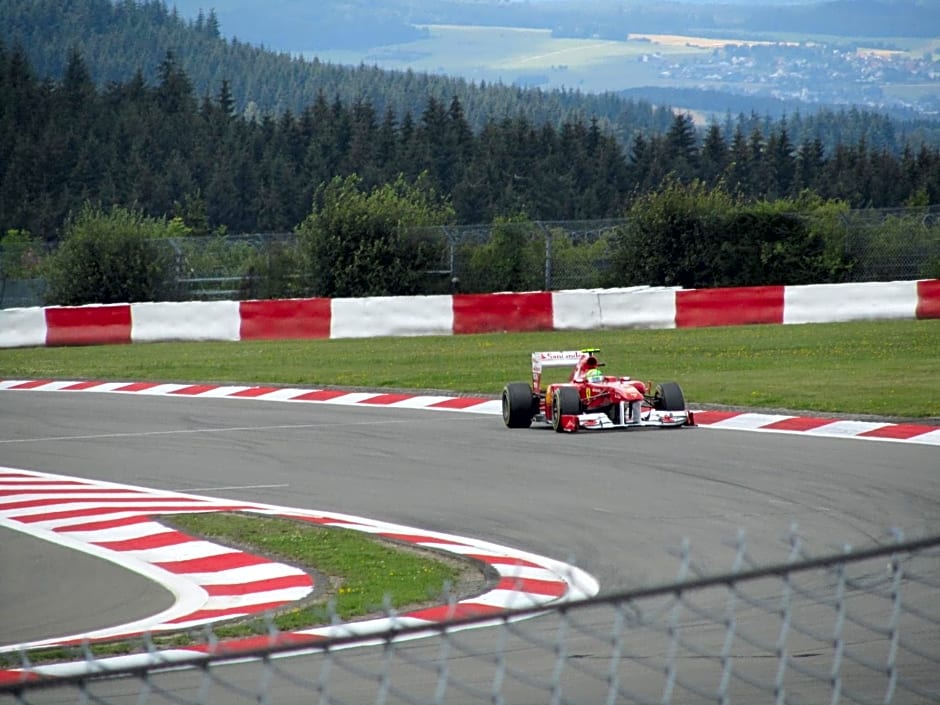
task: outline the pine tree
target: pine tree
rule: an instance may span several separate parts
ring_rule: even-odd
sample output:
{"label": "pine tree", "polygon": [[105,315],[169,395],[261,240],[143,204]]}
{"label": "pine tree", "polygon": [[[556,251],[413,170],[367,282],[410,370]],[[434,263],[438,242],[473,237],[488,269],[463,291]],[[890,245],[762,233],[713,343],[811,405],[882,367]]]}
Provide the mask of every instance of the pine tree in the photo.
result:
{"label": "pine tree", "polygon": [[664,142],[666,163],[668,164],[668,171],[673,174],[682,182],[688,182],[696,176],[698,171],[699,157],[697,146],[697,137],[694,123],[690,115],[683,113],[677,113],[670,128],[666,133]]}
{"label": "pine tree", "polygon": [[729,157],[728,147],[722,135],[722,128],[713,121],[708,128],[702,145],[700,162],[701,176],[705,183],[711,186],[717,185],[723,176],[728,165]]}

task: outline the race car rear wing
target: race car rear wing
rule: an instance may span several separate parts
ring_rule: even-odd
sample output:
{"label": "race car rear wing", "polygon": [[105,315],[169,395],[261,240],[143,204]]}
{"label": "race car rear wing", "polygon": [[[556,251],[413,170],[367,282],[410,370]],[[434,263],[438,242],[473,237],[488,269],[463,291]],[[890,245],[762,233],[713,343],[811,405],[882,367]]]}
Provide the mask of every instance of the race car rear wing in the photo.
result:
{"label": "race car rear wing", "polygon": [[533,390],[537,393],[541,393],[541,381],[543,368],[575,367],[582,359],[599,352],[599,348],[579,350],[534,352],[532,352],[532,374]]}

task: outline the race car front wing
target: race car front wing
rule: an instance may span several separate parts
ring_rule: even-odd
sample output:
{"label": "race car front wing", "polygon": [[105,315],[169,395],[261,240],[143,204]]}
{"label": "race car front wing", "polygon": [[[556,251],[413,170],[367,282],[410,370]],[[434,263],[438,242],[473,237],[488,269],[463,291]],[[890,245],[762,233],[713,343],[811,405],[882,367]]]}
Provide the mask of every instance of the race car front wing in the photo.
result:
{"label": "race car front wing", "polygon": [[575,432],[579,430],[600,430],[645,427],[669,428],[695,425],[693,412],[689,411],[663,411],[650,408],[645,408],[635,421],[628,415],[613,416],[600,412],[571,415],[562,415],[560,419],[562,431]]}

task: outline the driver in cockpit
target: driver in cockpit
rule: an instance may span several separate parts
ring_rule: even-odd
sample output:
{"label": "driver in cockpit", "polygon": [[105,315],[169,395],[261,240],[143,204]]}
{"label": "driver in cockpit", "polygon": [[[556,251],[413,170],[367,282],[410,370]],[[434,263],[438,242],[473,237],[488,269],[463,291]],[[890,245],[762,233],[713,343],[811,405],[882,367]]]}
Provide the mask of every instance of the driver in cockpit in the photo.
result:
{"label": "driver in cockpit", "polygon": [[603,382],[605,377],[599,366],[597,359],[594,356],[590,356],[585,362],[584,380],[593,383]]}

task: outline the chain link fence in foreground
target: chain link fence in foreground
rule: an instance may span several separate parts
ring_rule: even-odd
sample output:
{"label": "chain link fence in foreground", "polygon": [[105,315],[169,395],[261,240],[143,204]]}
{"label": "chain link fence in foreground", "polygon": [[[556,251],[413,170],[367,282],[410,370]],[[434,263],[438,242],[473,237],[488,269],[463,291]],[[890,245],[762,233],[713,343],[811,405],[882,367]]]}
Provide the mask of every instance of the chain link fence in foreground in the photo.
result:
{"label": "chain link fence in foreground", "polygon": [[897,534],[889,545],[813,557],[794,530],[789,537],[784,562],[768,565],[750,554],[743,534],[735,543],[730,573],[705,576],[687,545],[680,548],[676,583],[604,595],[588,600],[443,623],[432,628],[406,626],[381,634],[343,636],[316,643],[272,633],[249,642],[247,648],[228,650],[211,640],[184,662],[161,661],[160,653],[152,653],[147,667],[116,659],[88,660],[78,666],[84,674],[54,679],[46,677],[0,686],[17,703],[195,703],[444,704],[679,704],[710,703],[835,705],[839,703],[932,705],[940,702],[940,535],[906,542]]}

